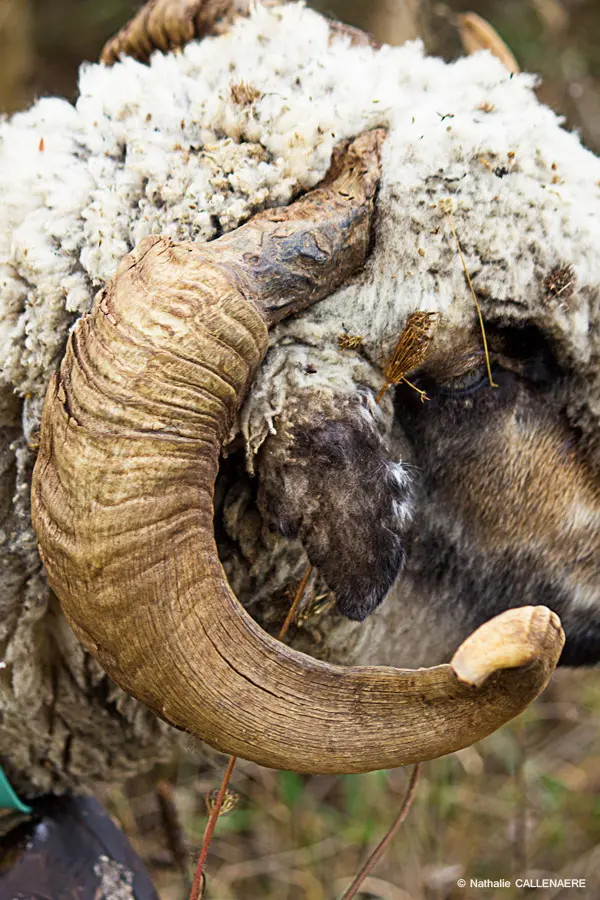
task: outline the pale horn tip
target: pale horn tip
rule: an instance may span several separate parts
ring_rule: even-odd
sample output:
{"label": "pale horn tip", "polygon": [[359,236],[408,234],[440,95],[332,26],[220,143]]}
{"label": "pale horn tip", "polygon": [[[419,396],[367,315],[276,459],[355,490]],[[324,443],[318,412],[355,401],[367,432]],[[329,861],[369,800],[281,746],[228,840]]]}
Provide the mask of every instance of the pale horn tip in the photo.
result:
{"label": "pale horn tip", "polygon": [[558,662],[565,638],[559,617],[545,606],[527,606],[508,610],[483,624],[462,643],[452,658],[450,665],[459,680],[464,683],[479,687],[492,675],[501,670],[523,667],[535,664],[541,665],[550,674]]}

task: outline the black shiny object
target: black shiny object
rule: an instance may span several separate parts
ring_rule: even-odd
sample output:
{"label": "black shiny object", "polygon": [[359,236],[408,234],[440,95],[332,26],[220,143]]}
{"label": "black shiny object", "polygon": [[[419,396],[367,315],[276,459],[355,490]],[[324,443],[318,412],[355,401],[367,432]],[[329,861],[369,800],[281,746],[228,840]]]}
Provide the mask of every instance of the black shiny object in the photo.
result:
{"label": "black shiny object", "polygon": [[158,895],[142,862],[124,834],[94,798],[68,795],[58,796],[47,795],[32,801],[33,815],[13,828],[0,838],[0,900],[118,900],[160,900]]}

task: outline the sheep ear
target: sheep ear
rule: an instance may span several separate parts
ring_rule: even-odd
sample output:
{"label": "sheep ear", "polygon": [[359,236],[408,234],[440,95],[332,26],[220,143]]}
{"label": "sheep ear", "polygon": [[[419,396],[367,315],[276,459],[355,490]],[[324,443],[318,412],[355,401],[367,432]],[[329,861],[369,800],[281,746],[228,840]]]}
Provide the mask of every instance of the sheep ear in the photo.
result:
{"label": "sheep ear", "polygon": [[338,610],[350,619],[362,620],[372,612],[385,597],[404,564],[403,537],[410,522],[412,510],[412,480],[402,464],[391,461],[371,414],[359,398],[338,398],[312,391],[278,420],[276,434],[270,436],[264,444],[259,461],[258,505],[269,525],[287,537],[296,537],[301,540],[312,564],[316,566],[335,596]]}

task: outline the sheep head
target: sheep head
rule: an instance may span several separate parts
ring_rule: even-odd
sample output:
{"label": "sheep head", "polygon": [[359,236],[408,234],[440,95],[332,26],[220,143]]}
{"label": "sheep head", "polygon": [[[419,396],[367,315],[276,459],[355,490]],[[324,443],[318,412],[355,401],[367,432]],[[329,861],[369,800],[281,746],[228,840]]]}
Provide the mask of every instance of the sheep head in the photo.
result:
{"label": "sheep head", "polygon": [[335,154],[330,173],[319,187],[288,208],[263,212],[243,227],[205,247],[150,237],[122,262],[116,275],[73,329],[59,373],[51,380],[44,408],[40,446],[32,484],[32,517],[47,575],[77,635],[116,682],[172,724],[197,735],[216,748],[271,766],[311,772],[360,772],[439,756],[476,741],[522,710],[543,688],[560,655],[563,638],[558,618],[544,607],[513,610],[487,624],[458,651],[453,664],[416,672],[381,668],[336,668],[289,649],[262,632],[237,602],[220,567],[213,536],[213,493],[221,445],[267,347],[267,327],[327,295],[364,262],[369,245],[383,131],[368,132]]}
{"label": "sheep head", "polygon": [[[406,372],[407,380],[396,385],[390,409],[394,424],[385,441],[380,433],[381,415],[373,403],[374,391],[358,396],[335,395],[315,389],[290,398],[259,453],[257,505],[265,522],[286,539],[299,539],[335,597],[339,613],[361,622],[387,597],[387,605],[367,628],[367,635],[334,622],[330,655],[345,659],[360,645],[359,655],[418,666],[444,661],[472,630],[509,607],[543,602],[559,614],[567,636],[562,664],[594,664],[600,657],[596,605],[598,552],[600,544],[600,490],[595,427],[583,435],[575,422],[578,379],[548,336],[535,326],[487,318],[486,327],[493,385],[490,378],[475,309],[470,323],[457,328],[440,319],[426,359]],[[267,566],[255,563],[257,572],[268,571]],[[262,551],[253,548],[254,562]]]}

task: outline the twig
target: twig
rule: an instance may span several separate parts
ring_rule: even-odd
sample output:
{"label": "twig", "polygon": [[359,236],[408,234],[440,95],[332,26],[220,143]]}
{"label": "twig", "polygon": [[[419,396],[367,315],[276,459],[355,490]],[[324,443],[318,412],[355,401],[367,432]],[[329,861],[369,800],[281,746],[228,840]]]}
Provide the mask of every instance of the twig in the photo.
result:
{"label": "twig", "polygon": [[491,387],[499,387],[493,380],[486,335],[481,309],[472,282],[453,221],[451,214],[448,210],[447,215],[449,224],[453,234],[464,271],[477,310],[482,336],[488,376]]}
{"label": "twig", "polygon": [[351,847],[351,843],[337,836],[330,836],[321,841],[291,850],[282,851],[262,856],[255,856],[249,859],[225,865],[219,873],[219,880],[229,887],[234,882],[268,874],[274,876],[281,872],[295,868],[305,867],[316,861],[330,858],[337,855]]}
{"label": "twig", "polygon": [[219,790],[216,800],[210,814],[204,833],[202,845],[190,896],[190,900],[201,900],[204,894],[205,881],[204,872],[204,867],[210,844],[221,808],[228,786],[231,775],[236,762],[236,756],[230,756]]}
{"label": "twig", "polygon": [[172,786],[166,781],[162,780],[157,785],[156,792],[160,810],[163,827],[166,835],[168,845],[173,858],[181,873],[184,883],[186,895],[191,890],[190,883],[189,862],[177,809],[172,796]]}
{"label": "twig", "polygon": [[401,807],[399,814],[387,833],[371,854],[343,896],[341,900],[351,900],[357,893],[363,883],[383,854],[405,820],[412,806],[416,793],[422,768],[422,763],[417,763],[414,768],[406,795]]}
{"label": "twig", "polygon": [[527,843],[527,823],[528,813],[527,786],[525,766],[527,758],[527,747],[525,725],[524,719],[522,717],[516,726],[516,740],[518,752],[515,774],[517,793],[514,828],[514,872],[515,876],[526,872],[528,864]]}
{"label": "twig", "polygon": [[[414,896],[407,891],[387,881],[373,876],[369,876],[362,885],[362,892],[370,896],[373,895],[377,897],[377,900],[414,900]],[[335,883],[337,889],[343,887],[344,879],[338,878]]]}
{"label": "twig", "polygon": [[[237,760],[236,756],[231,756],[228,761],[227,767],[223,776],[216,799],[211,808],[209,817],[206,827],[189,900],[202,900],[204,893],[205,883],[204,868],[209,848],[219,815],[221,811],[233,770]],[[277,639],[282,640],[294,620],[305,589],[312,573],[312,565],[309,564],[303,575],[297,590],[292,604]]]}
{"label": "twig", "polygon": [[307,584],[312,573],[312,565],[309,564],[304,573],[289,611],[277,639],[282,640],[296,616],[300,602]]}

